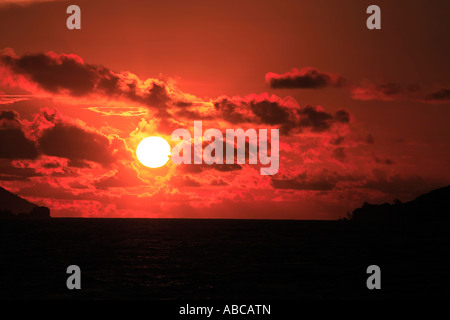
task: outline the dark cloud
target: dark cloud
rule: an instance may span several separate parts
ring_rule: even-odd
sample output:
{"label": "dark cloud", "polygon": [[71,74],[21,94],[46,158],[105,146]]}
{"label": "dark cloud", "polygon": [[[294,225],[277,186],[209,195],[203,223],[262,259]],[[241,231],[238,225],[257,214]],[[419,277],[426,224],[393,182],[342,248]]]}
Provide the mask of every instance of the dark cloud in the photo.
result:
{"label": "dark cloud", "polygon": [[0,111],[0,158],[7,159],[36,159],[38,156],[38,152],[35,143],[26,137],[21,124],[19,121],[19,116],[15,111],[9,110]]}
{"label": "dark cloud", "polygon": [[54,169],[59,168],[63,165],[60,162],[56,161],[49,161],[51,162],[46,162],[42,164],[42,167],[48,169]]}
{"label": "dark cloud", "polygon": [[297,126],[308,128],[315,132],[322,132],[328,130],[331,126],[333,124],[337,122],[342,123],[349,123],[350,116],[348,112],[344,110],[340,110],[336,112],[334,116],[331,114],[311,106],[307,106],[297,112],[302,116]]}
{"label": "dark cloud", "polygon": [[19,116],[17,112],[12,110],[1,110],[0,113],[0,121],[3,120],[18,121]]}
{"label": "dark cloud", "polygon": [[[98,133],[68,122],[62,118],[58,112],[44,112],[37,116],[26,130],[32,131],[31,135],[38,141],[28,139],[24,128],[21,123],[17,112],[10,110],[2,110],[0,114],[0,159],[8,161],[22,159],[36,159],[41,155],[54,156],[68,159],[67,166],[77,168],[90,168],[90,163],[95,162],[107,167],[117,159],[113,149],[121,148],[111,144],[108,138]],[[6,166],[4,162],[0,169],[1,180],[23,180],[37,175],[35,169],[15,167],[11,165]],[[66,176],[73,175],[72,171],[59,161],[55,160],[42,163],[40,168],[48,170],[62,168],[63,172],[53,172],[53,176],[61,175]]]}
{"label": "dark cloud", "polygon": [[251,115],[246,114],[241,110],[248,107],[245,101],[239,102],[235,102],[226,97],[223,97],[214,102],[215,109],[219,112],[223,119],[231,123],[235,123],[252,122]]}
{"label": "dark cloud", "polygon": [[48,92],[60,94],[68,94],[75,97],[84,96],[91,94],[101,94],[108,97],[125,98],[156,109],[165,108],[171,99],[167,90],[167,85],[162,81],[154,79],[145,83],[145,84],[136,77],[126,73],[117,73],[104,67],[85,63],[80,57],[72,54],[69,55],[50,52],[49,53],[27,54],[19,56],[9,53],[0,54],[0,63],[10,69],[13,73],[24,76],[31,81],[35,83]]}
{"label": "dark cloud", "polygon": [[325,112],[317,109],[311,106],[307,106],[297,112],[303,116],[300,120],[298,124],[302,127],[307,127],[312,129],[312,131],[319,132],[325,131],[325,130],[329,129],[333,118],[331,114]]}
{"label": "dark cloud", "polygon": [[231,123],[247,123],[264,124],[279,127],[282,134],[287,134],[299,132],[305,129],[309,129],[314,132],[322,132],[330,129],[333,124],[340,123],[347,123],[351,120],[348,112],[344,110],[339,110],[334,115],[324,111],[319,107],[308,106],[301,108],[291,99],[282,99],[274,96],[262,95],[253,95],[243,98],[235,98],[221,97],[214,102],[214,106],[220,117]]}
{"label": "dark cloud", "polygon": [[275,101],[264,100],[259,102],[252,101],[249,103],[252,113],[258,118],[261,123],[272,125],[287,123],[290,121],[290,114],[289,109],[282,107],[279,103]]}
{"label": "dark cloud", "polygon": [[430,102],[450,102],[450,88],[442,88],[428,94],[424,97],[424,100]]}
{"label": "dark cloud", "polygon": [[335,114],[334,118],[335,118],[336,121],[343,123],[349,123],[350,121],[350,115],[347,111],[343,110],[338,110]]}
{"label": "dark cloud", "polygon": [[376,84],[370,82],[366,82],[351,89],[351,94],[353,99],[358,100],[373,100],[390,101],[404,98],[404,94],[405,92],[403,88],[397,84],[394,83]]}
{"label": "dark cloud", "polygon": [[148,89],[143,99],[146,105],[160,107],[167,105],[165,104],[170,101],[170,97],[169,96],[166,88],[165,85],[155,83],[150,89]]}
{"label": "dark cloud", "polygon": [[446,103],[450,102],[450,88],[446,87],[438,88],[429,93],[423,93],[422,88],[418,85],[410,85],[405,87],[395,83],[376,84],[369,82],[365,82],[351,89],[352,98],[356,100],[365,100],[388,101],[412,101],[426,103]]}
{"label": "dark cloud", "polygon": [[109,141],[106,137],[97,133],[87,131],[82,128],[70,124],[58,123],[55,126],[44,131],[38,142],[40,148],[44,154],[51,156],[66,158],[76,163],[80,163],[80,161],[91,161],[106,165],[111,164],[114,160]]}
{"label": "dark cloud", "polygon": [[69,159],[68,164],[66,164],[70,167],[77,168],[91,168],[91,164],[90,166],[89,162],[77,159]]}
{"label": "dark cloud", "polygon": [[191,102],[179,101],[174,104],[174,105],[180,108],[184,108],[192,106],[194,104]]}
{"label": "dark cloud", "polygon": [[302,89],[318,89],[328,87],[340,87],[344,86],[346,82],[345,79],[338,75],[321,72],[314,68],[310,67],[306,67],[299,70],[295,69],[289,72],[282,74],[278,74],[270,72],[266,74],[266,80],[269,84],[271,88],[278,89],[288,88],[291,89],[295,88]]}
{"label": "dark cloud", "polygon": [[0,181],[24,181],[28,180],[33,177],[41,176],[41,174],[36,172],[35,168],[19,167],[14,165],[10,160],[4,159],[0,159]]}
{"label": "dark cloud", "polygon": [[49,54],[28,54],[21,57],[15,57],[4,54],[0,56],[0,61],[5,65],[10,67],[14,73],[28,76],[34,82],[38,84],[44,89],[50,92],[59,92],[63,90],[67,90],[73,95],[77,96],[84,95],[90,92],[94,89],[98,74],[95,68],[84,64],[82,60],[76,58],[72,55],[56,55],[51,53]]}

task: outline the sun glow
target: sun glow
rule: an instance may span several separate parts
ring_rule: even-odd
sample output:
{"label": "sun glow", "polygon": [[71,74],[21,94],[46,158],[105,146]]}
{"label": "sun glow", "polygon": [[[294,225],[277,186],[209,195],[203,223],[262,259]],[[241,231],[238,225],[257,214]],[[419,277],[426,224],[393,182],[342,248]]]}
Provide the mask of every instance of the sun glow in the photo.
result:
{"label": "sun glow", "polygon": [[148,137],[142,140],[137,147],[136,151],[136,155],[138,159],[144,166],[152,168],[157,168],[162,166],[166,164],[169,159],[171,152],[170,146],[167,141],[160,137],[152,136],[153,137]]}

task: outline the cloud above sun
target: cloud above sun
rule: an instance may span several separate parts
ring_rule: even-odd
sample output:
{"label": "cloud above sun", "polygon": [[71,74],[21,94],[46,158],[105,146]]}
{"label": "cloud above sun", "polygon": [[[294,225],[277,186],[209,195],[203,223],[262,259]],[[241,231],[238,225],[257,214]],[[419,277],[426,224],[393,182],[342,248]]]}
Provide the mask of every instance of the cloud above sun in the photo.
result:
{"label": "cloud above sun", "polygon": [[278,89],[296,88],[297,89],[319,89],[327,87],[335,87],[339,88],[345,86],[346,80],[341,76],[323,72],[311,67],[306,67],[299,69],[294,68],[290,71],[283,74],[277,74],[272,72],[266,73],[266,80],[269,84],[271,88]]}

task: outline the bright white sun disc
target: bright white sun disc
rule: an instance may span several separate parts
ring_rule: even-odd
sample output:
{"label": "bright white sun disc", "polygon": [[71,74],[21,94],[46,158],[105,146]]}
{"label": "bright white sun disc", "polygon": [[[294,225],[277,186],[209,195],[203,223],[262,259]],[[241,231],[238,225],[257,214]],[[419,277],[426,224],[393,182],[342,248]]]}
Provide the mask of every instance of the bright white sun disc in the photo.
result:
{"label": "bright white sun disc", "polygon": [[148,137],[142,140],[137,147],[136,151],[136,155],[138,159],[144,166],[152,168],[157,168],[163,166],[169,159],[171,152],[170,146],[167,141],[160,137],[152,136],[153,137]]}

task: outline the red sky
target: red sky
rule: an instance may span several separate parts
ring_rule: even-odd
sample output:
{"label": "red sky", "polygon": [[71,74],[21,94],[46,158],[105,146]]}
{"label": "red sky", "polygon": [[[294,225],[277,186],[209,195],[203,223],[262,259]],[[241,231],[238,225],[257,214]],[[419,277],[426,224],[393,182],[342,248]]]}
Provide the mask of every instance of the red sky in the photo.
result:
{"label": "red sky", "polygon": [[[363,202],[390,202],[396,198],[406,201],[423,192],[449,184],[450,88],[449,3],[442,1],[279,1],[97,1],[31,1],[19,4],[0,0],[0,185],[36,203],[48,206],[54,216],[117,217],[167,217],[333,219],[344,216]],[[167,165],[160,169],[150,169],[140,165],[135,156],[136,145],[146,136],[159,135],[168,140],[173,129],[184,128],[192,131],[194,120],[203,120],[205,128],[280,128],[280,170],[276,176],[260,176],[258,166]],[[79,4],[82,14],[82,30],[67,30],[65,10],[69,4]],[[379,5],[382,13],[382,30],[366,29],[366,8],[373,3]]]}

